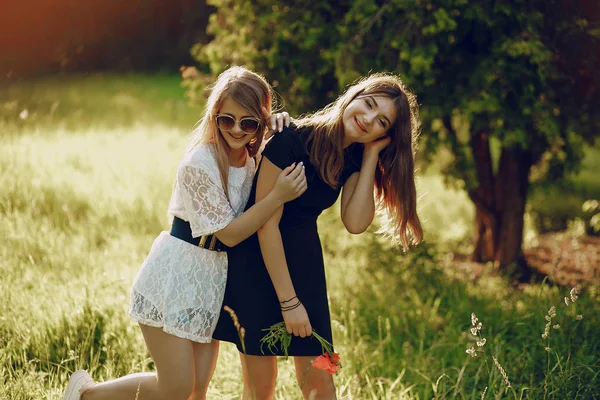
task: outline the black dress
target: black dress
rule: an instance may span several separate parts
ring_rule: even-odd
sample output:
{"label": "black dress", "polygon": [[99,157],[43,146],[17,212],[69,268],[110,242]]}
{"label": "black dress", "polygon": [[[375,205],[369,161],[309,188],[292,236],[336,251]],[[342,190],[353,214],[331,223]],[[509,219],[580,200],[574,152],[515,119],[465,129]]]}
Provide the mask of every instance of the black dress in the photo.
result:
{"label": "black dress", "polygon": [[[313,329],[332,344],[332,336],[322,249],[317,228],[317,218],[323,210],[333,205],[339,196],[340,189],[334,189],[322,181],[310,160],[306,148],[308,133],[292,126],[275,135],[263,152],[263,156],[282,169],[295,162],[303,161],[307,178],[308,188],[299,198],[285,204],[279,226],[289,272],[297,295],[304,305]],[[265,346],[261,349],[260,340],[266,333],[264,329],[283,320],[278,298],[262,257],[257,235],[256,233],[238,245],[228,250],[228,274],[224,303],[235,311],[245,332],[246,355],[284,355],[280,348],[275,354]],[[293,336],[288,352],[290,356],[316,356],[322,354],[321,346],[314,337],[302,338]],[[229,315],[222,310],[213,338],[234,343],[242,351],[237,332]],[[345,164],[341,179],[342,186],[350,175],[360,169],[362,149],[359,145],[351,145],[345,152]],[[246,208],[255,204],[256,184],[260,170],[259,166]]]}

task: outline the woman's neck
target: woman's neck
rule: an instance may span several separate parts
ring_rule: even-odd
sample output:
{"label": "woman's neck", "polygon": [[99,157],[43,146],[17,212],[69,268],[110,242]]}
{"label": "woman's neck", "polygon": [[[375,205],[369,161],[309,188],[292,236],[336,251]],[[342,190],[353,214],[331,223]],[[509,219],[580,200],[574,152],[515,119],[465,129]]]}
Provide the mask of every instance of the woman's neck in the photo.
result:
{"label": "woman's neck", "polygon": [[245,165],[247,156],[247,150],[244,146],[243,148],[234,150],[230,149],[228,153],[228,157],[230,165],[237,168],[242,167]]}
{"label": "woman's neck", "polygon": [[343,149],[345,149],[350,146],[353,142],[344,135],[343,144]]}

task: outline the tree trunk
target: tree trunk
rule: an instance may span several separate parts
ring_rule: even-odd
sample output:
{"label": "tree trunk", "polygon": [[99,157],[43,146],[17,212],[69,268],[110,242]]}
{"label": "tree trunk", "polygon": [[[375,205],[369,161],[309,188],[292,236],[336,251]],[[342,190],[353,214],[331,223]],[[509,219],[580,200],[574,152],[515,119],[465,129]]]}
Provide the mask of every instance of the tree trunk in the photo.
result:
{"label": "tree trunk", "polygon": [[475,223],[475,247],[472,257],[473,261],[482,262],[493,261],[497,267],[504,267],[519,262],[522,258],[522,245],[525,207],[529,183],[528,177],[532,162],[532,157],[530,153],[518,148],[502,149],[498,171],[494,174],[488,139],[485,132],[479,132],[473,135],[470,143],[477,171],[478,186],[468,193],[476,206]]}
{"label": "tree trunk", "polygon": [[504,266],[514,263],[522,256],[522,246],[525,208],[529,185],[529,174],[532,164],[532,157],[530,153],[521,149],[503,149],[496,182],[496,199],[499,213],[498,217],[500,221],[499,226],[498,239],[493,260]]}
{"label": "tree trunk", "polygon": [[480,131],[472,136],[470,144],[476,167],[478,187],[470,191],[469,194],[476,207],[475,222],[475,248],[472,257],[473,261],[480,262],[493,260],[495,252],[498,232],[497,228],[498,224],[496,212],[496,202],[494,190],[495,180],[493,169],[493,164],[490,151],[488,137],[484,131]]}

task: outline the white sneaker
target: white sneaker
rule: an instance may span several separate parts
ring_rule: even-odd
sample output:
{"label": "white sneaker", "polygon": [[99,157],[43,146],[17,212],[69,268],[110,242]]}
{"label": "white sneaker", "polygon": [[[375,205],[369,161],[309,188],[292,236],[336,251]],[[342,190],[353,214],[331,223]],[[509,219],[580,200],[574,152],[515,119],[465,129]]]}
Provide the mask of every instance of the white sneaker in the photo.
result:
{"label": "white sneaker", "polygon": [[94,379],[90,376],[86,370],[78,370],[72,374],[70,378],[64,395],[63,400],[80,400],[80,392],[83,388],[94,385]]}

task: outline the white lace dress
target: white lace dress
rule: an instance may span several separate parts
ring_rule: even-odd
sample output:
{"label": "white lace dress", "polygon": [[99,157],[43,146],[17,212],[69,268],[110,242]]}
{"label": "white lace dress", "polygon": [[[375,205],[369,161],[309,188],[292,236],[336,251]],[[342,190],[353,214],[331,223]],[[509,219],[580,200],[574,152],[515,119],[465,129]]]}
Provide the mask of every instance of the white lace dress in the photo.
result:
{"label": "white lace dress", "polygon": [[[205,249],[171,236],[168,232],[162,232],[155,240],[134,281],[131,292],[130,315],[134,321],[154,327],[162,327],[165,332],[183,338],[202,343],[210,342],[222,306],[227,274],[227,254]],[[169,213],[190,223],[193,237],[211,234],[227,226],[233,219],[242,214],[249,196],[255,169],[254,160],[248,157],[244,167],[229,169],[228,186],[230,202],[226,198],[218,171],[213,144],[202,144],[185,156],[178,168],[176,181],[169,206]]]}

